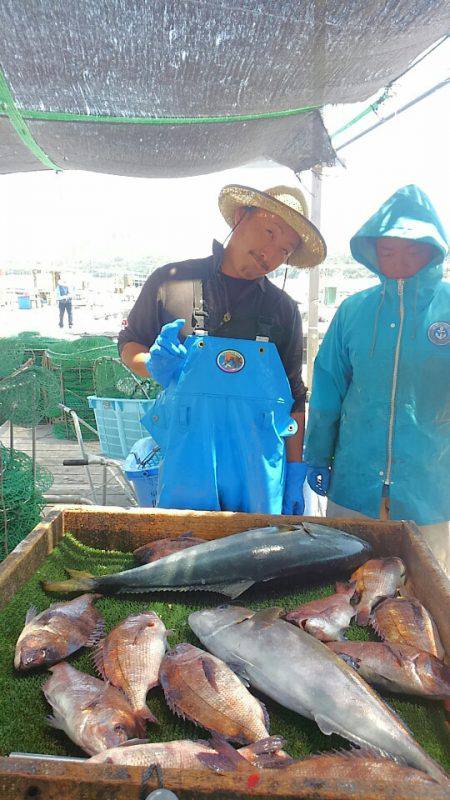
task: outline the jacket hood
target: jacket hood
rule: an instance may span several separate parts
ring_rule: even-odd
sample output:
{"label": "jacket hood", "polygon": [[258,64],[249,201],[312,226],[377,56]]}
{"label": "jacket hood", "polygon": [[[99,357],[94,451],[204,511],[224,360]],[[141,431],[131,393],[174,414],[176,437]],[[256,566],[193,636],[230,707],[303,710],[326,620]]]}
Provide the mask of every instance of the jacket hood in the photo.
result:
{"label": "jacket hood", "polygon": [[376,239],[382,237],[395,237],[409,239],[432,245],[436,250],[432,260],[419,271],[422,272],[430,267],[441,265],[448,251],[448,240],[442,224],[434,208],[427,195],[418,187],[412,184],[397,190],[359,230],[350,241],[350,248],[354,259],[382,278],[385,277],[380,273],[376,251]]}

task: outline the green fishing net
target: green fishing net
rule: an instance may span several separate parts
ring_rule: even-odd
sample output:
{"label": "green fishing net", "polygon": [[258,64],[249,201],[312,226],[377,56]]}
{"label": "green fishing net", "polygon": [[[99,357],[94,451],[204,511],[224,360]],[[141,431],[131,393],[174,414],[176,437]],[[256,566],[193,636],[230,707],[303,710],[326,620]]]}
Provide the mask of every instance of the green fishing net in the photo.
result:
{"label": "green fishing net", "polygon": [[87,336],[71,340],[57,340],[47,351],[47,355],[50,362],[53,367],[60,366],[64,370],[88,367],[92,369],[93,362],[102,356],[117,356],[117,347],[114,341],[108,337],[102,336]]}
{"label": "green fishing net", "polygon": [[5,337],[0,339],[0,378],[8,375],[22,365],[25,359],[25,345],[16,337]]}
{"label": "green fishing net", "polygon": [[45,420],[60,416],[61,412],[58,405],[61,401],[61,387],[56,375],[42,367],[33,365],[24,369],[19,370],[6,377],[0,378],[0,424],[9,421],[18,426],[27,428],[36,426]]}
{"label": "green fishing net", "polygon": [[[77,413],[80,418],[96,429],[96,424],[93,410],[88,406],[87,396],[95,394],[93,366],[96,360],[103,356],[117,357],[117,347],[114,341],[107,337],[101,336],[88,336],[73,340],[60,340],[47,349],[43,363],[47,369],[51,370],[57,375],[61,386],[62,398],[63,403]],[[63,419],[53,425],[53,433],[58,438],[76,438],[75,431],[70,416],[64,414]],[[83,427],[83,438],[87,440],[96,439],[96,435]]]}
{"label": "green fishing net", "polygon": [[97,397],[108,398],[154,399],[162,388],[152,378],[144,379],[136,375],[130,370],[117,358],[106,356],[96,360],[94,364],[94,381],[95,393]]}
{"label": "green fishing net", "polygon": [[52,483],[53,477],[47,469],[39,465],[33,466],[33,461],[26,453],[13,449],[9,449],[0,443],[0,561],[19,543],[23,540],[39,521],[42,508],[46,504],[42,494],[47,491]]}
{"label": "green fishing net", "polygon": [[37,365],[41,365],[46,350],[52,347],[56,343],[61,341],[53,337],[43,336],[37,332],[33,331],[25,331],[17,334],[17,340],[23,345],[25,352],[25,358],[32,357],[34,361]]}

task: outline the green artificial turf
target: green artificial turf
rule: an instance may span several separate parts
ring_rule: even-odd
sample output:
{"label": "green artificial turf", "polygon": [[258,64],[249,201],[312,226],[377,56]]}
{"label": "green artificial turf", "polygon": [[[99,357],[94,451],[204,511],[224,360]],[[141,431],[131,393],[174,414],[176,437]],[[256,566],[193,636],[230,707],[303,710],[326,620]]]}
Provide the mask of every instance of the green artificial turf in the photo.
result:
{"label": "green artificial turf", "polygon": [[[46,595],[40,584],[41,580],[61,580],[67,577],[65,566],[89,571],[97,575],[115,572],[133,566],[132,554],[95,550],[83,545],[67,533],[64,538],[35,574],[7,605],[0,617],[0,753],[6,755],[13,751],[75,756],[85,755],[63,733],[48,726],[44,720],[51,711],[40,689],[50,674],[44,669],[22,674],[14,672],[13,662],[15,643],[23,627],[27,610],[32,604],[40,611],[62,597]],[[200,645],[187,623],[188,615],[194,610],[215,606],[223,602],[217,595],[202,593],[163,593],[100,599],[95,605],[104,616],[108,631],[130,614],[146,609],[156,610],[171,633],[170,645],[185,641]],[[445,769],[450,769],[450,750],[442,704],[415,698],[386,695],[388,701],[410,727],[417,740]],[[265,699],[271,722],[270,732],[286,737],[286,749],[294,758],[331,749],[349,747],[348,743],[335,735],[330,737],[322,734],[316,724],[280,706],[269,699]],[[294,586],[255,587],[237,600],[238,604],[259,608],[277,605],[291,611],[301,603],[333,593],[334,587],[330,584],[299,589]],[[148,694],[148,705],[161,724],[148,726],[148,737],[152,742],[186,738],[209,738],[208,732],[173,715],[167,707],[161,690],[158,686]],[[80,670],[95,674],[90,651],[85,649],[70,657],[69,662]],[[372,631],[352,625],[347,636],[353,640],[377,639]],[[289,659],[289,652],[280,653],[280,658]]]}

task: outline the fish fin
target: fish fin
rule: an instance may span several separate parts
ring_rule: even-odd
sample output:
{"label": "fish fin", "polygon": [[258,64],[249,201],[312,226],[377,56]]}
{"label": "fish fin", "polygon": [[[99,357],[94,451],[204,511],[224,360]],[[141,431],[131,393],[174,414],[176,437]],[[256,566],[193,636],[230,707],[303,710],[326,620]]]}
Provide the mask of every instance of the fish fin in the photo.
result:
{"label": "fish fin", "polygon": [[287,766],[294,763],[294,759],[281,749],[285,744],[285,740],[280,736],[272,736],[260,740],[244,747],[239,749],[239,753],[254,766],[261,769],[280,768]]}
{"label": "fish fin", "polygon": [[148,721],[153,724],[160,724],[157,718],[146,705],[136,711],[135,713],[138,718],[144,722]]}
{"label": "fish fin", "polygon": [[198,760],[205,766],[218,773],[233,771],[242,767],[248,768],[248,761],[236,750],[219,734],[213,733],[209,745],[215,751],[210,754],[201,754],[197,756]]}
{"label": "fish fin", "polygon": [[382,749],[365,743],[359,746],[351,743],[350,749],[345,751],[339,750],[334,751],[341,755],[345,753],[351,758],[362,758],[371,757],[372,759],[393,761],[400,765],[406,765],[407,763],[406,759],[399,755],[390,753]]}
{"label": "fish fin", "polygon": [[51,727],[61,730],[65,730],[61,722],[53,715],[49,715],[45,717],[45,722]]}
{"label": "fish fin", "polygon": [[226,663],[235,674],[241,681],[245,687],[249,689],[250,683],[245,673],[245,668],[243,665],[236,662],[232,662],[227,661]]}
{"label": "fish fin", "polygon": [[66,571],[71,576],[70,580],[55,582],[51,582],[45,581],[41,582],[44,591],[68,593],[82,591],[90,591],[96,588],[96,584],[97,580],[94,576],[87,572],[67,568]]}
{"label": "fish fin", "polygon": [[86,639],[85,646],[88,647],[92,647],[98,644],[100,640],[104,637],[105,631],[105,622],[103,618],[98,620],[92,632],[87,640]]}
{"label": "fish fin", "polygon": [[250,587],[254,585],[254,581],[244,581],[239,582],[218,584],[211,584],[199,587],[199,586],[191,587],[196,590],[203,589],[201,590],[216,592],[228,596],[230,599],[234,599],[249,589]]}
{"label": "fish fin", "polygon": [[102,639],[97,642],[97,648],[92,655],[92,660],[94,665],[97,672],[103,679],[106,677],[104,667],[103,651],[104,647],[105,639]]}
{"label": "fish fin", "polygon": [[372,760],[393,762],[400,764],[405,764],[406,762],[398,756],[391,755],[387,752],[366,744],[360,746],[350,743],[349,749],[342,749],[334,748],[328,752],[315,753],[314,758],[318,758],[323,759],[332,758],[336,755],[349,760],[355,759],[364,760],[368,758]]}
{"label": "fish fin", "polygon": [[255,755],[259,755],[271,753],[281,749],[286,744],[286,740],[281,736],[276,735],[264,738],[242,748],[244,750],[250,752],[250,751]]}
{"label": "fish fin", "polygon": [[256,612],[252,618],[253,622],[257,628],[262,628],[266,627],[270,625],[275,621],[280,619],[281,615],[284,613],[284,609],[277,607],[273,607],[271,608],[266,608]]}
{"label": "fish fin", "polygon": [[147,738],[135,738],[127,740],[119,745],[114,746],[116,747],[120,747],[120,748],[150,743],[150,740]]}
{"label": "fish fin", "polygon": [[68,573],[70,577],[77,578],[92,578],[94,577],[90,572],[73,568],[66,568],[66,572]]}
{"label": "fish fin", "polygon": [[309,523],[304,522],[300,524],[302,525],[296,526],[297,531],[298,530],[302,530],[312,538],[314,539],[318,537],[318,534],[311,528]]}
{"label": "fish fin", "polygon": [[182,713],[177,704],[177,701],[181,698],[181,691],[175,688],[171,688],[170,683],[162,672],[159,677],[161,686],[168,706],[171,711],[177,715],[184,718]]}
{"label": "fish fin", "polygon": [[218,774],[221,774],[235,771],[236,765],[233,760],[226,756],[218,754],[218,753],[211,751],[211,753],[201,753],[196,756],[197,760],[205,767]]}
{"label": "fish fin", "polygon": [[348,654],[334,651],[342,660],[356,671],[358,671],[360,667],[361,663],[361,659],[351,656]]}
{"label": "fish fin", "polygon": [[28,624],[37,616],[38,612],[37,608],[34,606],[30,606],[30,607],[27,612],[25,619],[25,625]]}
{"label": "fish fin", "polygon": [[336,727],[334,723],[329,719],[319,714],[314,716],[315,722],[323,733],[328,736],[336,732]]}
{"label": "fish fin", "polygon": [[219,690],[216,679],[216,671],[214,662],[206,657],[202,657],[200,660],[205,677],[208,682],[217,693]]}
{"label": "fish fin", "polygon": [[287,767],[296,762],[288,753],[281,751],[279,752],[275,752],[268,754],[263,754],[254,758],[251,762],[253,766],[259,769],[279,769]]}
{"label": "fish fin", "polygon": [[375,615],[371,614],[368,619],[368,623],[379,637],[380,639],[384,641],[385,637],[382,632],[376,620]]}

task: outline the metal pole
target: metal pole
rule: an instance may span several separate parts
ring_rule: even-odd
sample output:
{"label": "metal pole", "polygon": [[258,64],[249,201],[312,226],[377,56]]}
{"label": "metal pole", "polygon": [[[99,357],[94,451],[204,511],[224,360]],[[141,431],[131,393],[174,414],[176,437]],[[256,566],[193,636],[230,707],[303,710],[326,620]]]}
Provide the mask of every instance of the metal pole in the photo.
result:
{"label": "metal pole", "polygon": [[10,421],[10,438],[9,436],[10,442],[10,450],[12,451],[14,447],[14,428],[13,423],[14,422]]}
{"label": "metal pole", "polygon": [[[308,321],[307,352],[307,385],[311,390],[314,360],[317,354],[319,343],[318,318],[319,314],[319,267],[313,267],[309,273],[309,298]],[[312,176],[312,187],[311,220],[320,230],[321,216],[321,200],[322,178],[322,169],[320,165],[311,170]]]}

